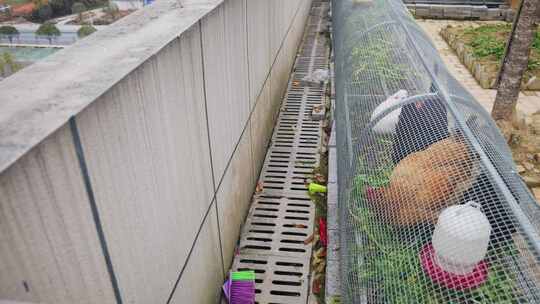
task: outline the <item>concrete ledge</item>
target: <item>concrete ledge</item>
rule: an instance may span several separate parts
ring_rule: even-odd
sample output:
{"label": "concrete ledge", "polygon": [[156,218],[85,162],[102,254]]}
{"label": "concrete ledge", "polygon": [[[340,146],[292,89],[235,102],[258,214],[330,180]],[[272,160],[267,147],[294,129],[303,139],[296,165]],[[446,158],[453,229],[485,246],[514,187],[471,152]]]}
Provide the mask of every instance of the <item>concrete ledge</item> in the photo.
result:
{"label": "concrete ledge", "polygon": [[341,295],[340,268],[340,259],[339,250],[340,246],[339,229],[338,194],[337,163],[336,131],[335,114],[335,89],[334,51],[332,50],[331,55],[330,72],[331,76],[330,89],[331,114],[332,127],[328,144],[328,182],[327,186],[328,191],[327,202],[327,231],[328,239],[326,269],[325,294],[325,303],[331,304],[338,303]]}
{"label": "concrete ledge", "polygon": [[327,227],[328,239],[327,256],[325,292],[326,303],[336,303],[336,299],[339,299],[341,293],[340,272],[340,262],[339,251],[340,247],[339,230],[338,196],[337,169],[337,149],[335,145],[336,139],[335,126],[334,124],[329,142],[328,179],[327,190],[328,188],[327,205]]}
{"label": "concrete ledge", "polygon": [[238,236],[238,229],[250,203],[261,159],[264,155],[302,35],[311,0],[270,1],[264,0],[190,1],[172,2],[165,0],[140,11],[0,83],[2,110],[0,114],[0,166],[0,190],[4,212],[0,214],[0,228],[6,236],[0,260],[10,262],[0,274],[1,298],[50,303],[75,303],[82,299],[89,303],[216,303]]}
{"label": "concrete ledge", "polygon": [[81,41],[54,54],[16,74],[0,82],[0,103],[2,107],[0,114],[0,172],[4,170],[46,137],[66,123],[69,118],[76,115],[149,58],[192,26],[222,2],[222,0],[206,1],[191,0],[182,2],[183,6],[177,1],[163,0],[134,13],[105,29],[101,30]]}
{"label": "concrete ledge", "polygon": [[406,4],[407,7],[413,16],[424,19],[442,19],[465,20],[497,20],[501,21],[513,18],[514,13],[511,9],[503,8],[488,8],[487,6],[467,5],[450,5],[428,4]]}
{"label": "concrete ledge", "polygon": [[65,45],[50,45],[32,44],[16,43],[12,44],[8,43],[0,43],[0,46],[3,47],[23,47],[42,48],[63,48],[68,47]]}

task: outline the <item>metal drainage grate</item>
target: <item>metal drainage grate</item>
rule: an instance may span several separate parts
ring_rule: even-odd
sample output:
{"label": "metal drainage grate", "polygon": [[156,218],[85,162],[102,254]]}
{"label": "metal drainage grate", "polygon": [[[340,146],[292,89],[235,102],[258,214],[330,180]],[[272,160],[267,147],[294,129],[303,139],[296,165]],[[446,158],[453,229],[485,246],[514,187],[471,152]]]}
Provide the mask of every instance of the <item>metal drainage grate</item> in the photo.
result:
{"label": "metal drainage grate", "polygon": [[309,261],[311,253],[311,244],[305,245],[304,240],[313,232],[313,223],[314,211],[311,200],[307,195],[301,196],[269,194],[266,191],[255,197],[244,228],[240,243],[240,254],[259,255],[284,256]]}
{"label": "metal drainage grate", "polygon": [[238,270],[254,270],[256,274],[256,303],[283,304],[298,304],[307,302],[307,296],[306,287],[308,283],[309,263],[309,259],[307,261],[300,261],[296,258],[290,258],[277,256],[243,255],[236,263]]}
{"label": "metal drainage grate", "polygon": [[322,133],[322,122],[311,120],[311,114],[314,106],[324,104],[326,88],[305,86],[301,79],[315,70],[328,68],[329,48],[324,36],[319,33],[327,21],[322,17],[329,11],[329,3],[325,1],[314,1],[312,11],[309,17],[304,36],[283,103],[258,182],[263,185],[263,191],[254,195],[252,204],[240,237],[239,249],[232,266],[232,271],[250,269],[256,271],[256,304],[291,304],[308,303],[310,263],[312,252],[312,243],[304,244],[305,240],[313,233],[315,212],[313,204],[308,195],[306,181],[319,164]]}

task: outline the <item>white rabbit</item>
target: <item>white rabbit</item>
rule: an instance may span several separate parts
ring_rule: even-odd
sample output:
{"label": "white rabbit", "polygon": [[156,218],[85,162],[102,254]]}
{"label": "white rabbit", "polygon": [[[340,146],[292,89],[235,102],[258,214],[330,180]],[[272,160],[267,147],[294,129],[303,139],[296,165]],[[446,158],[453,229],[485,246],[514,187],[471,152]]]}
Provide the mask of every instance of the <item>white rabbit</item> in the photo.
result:
{"label": "white rabbit", "polygon": [[[396,132],[396,127],[398,123],[402,108],[400,107],[390,113],[386,114],[373,128],[374,131],[379,134],[392,134]],[[371,116],[370,120],[372,121],[376,118],[382,113],[389,108],[399,102],[408,97],[408,92],[405,90],[400,90],[393,95],[387,98],[386,100],[376,107]]]}

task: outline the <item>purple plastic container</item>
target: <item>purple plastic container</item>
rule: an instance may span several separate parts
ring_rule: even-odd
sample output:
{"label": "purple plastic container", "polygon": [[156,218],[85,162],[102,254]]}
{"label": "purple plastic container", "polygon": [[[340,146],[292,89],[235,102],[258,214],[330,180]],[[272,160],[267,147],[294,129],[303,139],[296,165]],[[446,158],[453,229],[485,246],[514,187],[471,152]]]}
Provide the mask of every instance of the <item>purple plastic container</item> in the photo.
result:
{"label": "purple plastic container", "polygon": [[223,286],[223,291],[229,304],[254,304],[255,298],[255,282],[251,281],[231,281],[231,279],[228,279]]}

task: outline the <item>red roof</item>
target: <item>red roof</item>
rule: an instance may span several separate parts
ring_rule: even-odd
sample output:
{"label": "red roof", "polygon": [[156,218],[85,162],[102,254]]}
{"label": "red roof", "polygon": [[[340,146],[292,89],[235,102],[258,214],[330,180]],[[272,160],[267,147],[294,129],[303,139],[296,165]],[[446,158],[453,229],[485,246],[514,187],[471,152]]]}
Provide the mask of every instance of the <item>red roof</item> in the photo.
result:
{"label": "red roof", "polygon": [[22,16],[31,14],[34,9],[35,5],[32,3],[27,3],[25,4],[20,5],[13,7],[12,8],[12,15],[15,16]]}

